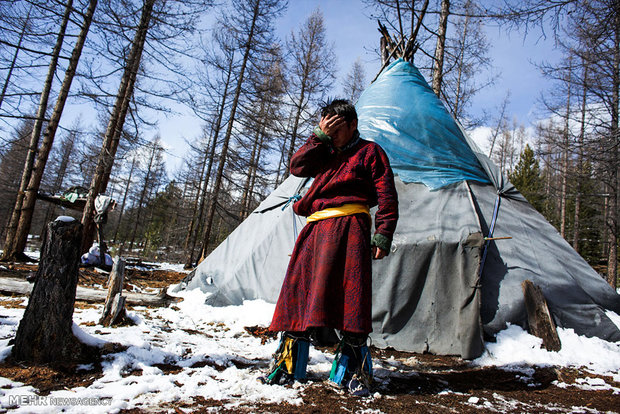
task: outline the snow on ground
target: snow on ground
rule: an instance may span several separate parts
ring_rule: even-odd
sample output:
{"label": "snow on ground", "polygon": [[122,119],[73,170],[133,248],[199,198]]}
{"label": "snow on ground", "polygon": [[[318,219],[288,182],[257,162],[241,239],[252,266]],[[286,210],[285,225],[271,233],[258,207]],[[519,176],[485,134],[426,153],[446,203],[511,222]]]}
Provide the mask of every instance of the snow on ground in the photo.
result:
{"label": "snow on ground", "polygon": [[[277,345],[276,341],[262,346],[259,339],[245,333],[244,326],[268,325],[275,306],[259,300],[224,308],[216,308],[204,305],[206,295],[198,290],[180,293],[185,300],[171,307],[154,309],[137,308],[128,315],[137,322],[136,326],[109,328],[83,325],[97,323],[102,307],[74,310],[74,333],[84,342],[101,346],[106,342],[118,342],[129,347],[126,351],[113,354],[103,364],[103,376],[89,386],[51,392],[44,401],[54,402],[57,409],[65,408],[67,412],[83,412],[84,405],[71,405],[71,398],[107,404],[89,406],[89,412],[107,412],[139,406],[156,406],[166,402],[190,401],[197,396],[227,402],[227,406],[259,402],[276,402],[302,403],[299,395],[300,389],[263,385],[257,381],[260,367],[266,366]],[[0,378],[0,408],[14,407],[25,401],[36,401],[35,389]],[[24,309],[0,308],[0,359],[4,360],[10,351],[9,339],[13,338]],[[311,369],[329,370],[330,363],[327,356],[313,349],[310,355]],[[22,404],[15,412],[49,412],[50,406]],[[157,364],[172,364],[183,368],[180,372],[164,374]],[[58,404],[65,401],[69,404]]]}
{"label": "snow on ground", "polygon": [[181,273],[189,273],[193,270],[191,269],[184,269],[184,264],[178,263],[156,262],[158,263],[143,262],[148,265],[156,265],[158,270],[170,270]]}
{"label": "snow on ground", "polygon": [[[612,343],[595,337],[591,338],[577,335],[572,329],[557,328],[562,347],[559,352],[551,352],[542,348],[542,340],[528,333],[520,327],[515,325],[511,325],[496,335],[497,343],[486,343],[486,349],[482,356],[471,362],[475,365],[486,366],[499,366],[505,369],[521,371],[532,376],[533,370],[527,370],[531,366],[554,366],[572,368],[584,368],[589,372],[600,375],[611,376],[616,382],[620,382],[620,342]],[[589,389],[593,386],[599,386],[598,379],[592,383],[591,379],[585,378],[582,382],[582,388]],[[613,389],[615,393],[620,393],[620,389],[603,383],[609,389]]]}
{"label": "snow on ground", "polygon": [[[195,397],[222,401],[227,408],[249,404],[286,402],[299,405],[302,401],[300,395],[306,384],[290,388],[262,385],[256,379],[266,367],[277,345],[276,340],[261,346],[260,339],[247,334],[243,327],[269,324],[275,306],[260,300],[246,301],[242,306],[214,307],[205,305],[206,294],[198,290],[177,293],[185,300],[166,308],[136,308],[128,314],[137,324],[129,327],[105,328],[97,325],[102,307],[74,310],[74,333],[84,342],[100,346],[108,342],[117,342],[129,347],[125,351],[109,354],[103,364],[103,376],[88,386],[52,392],[42,400],[33,387],[0,378],[0,409],[15,408],[14,412],[48,412],[52,411],[83,412],[87,403],[89,412],[114,412],[122,409],[156,407],[166,403],[189,402]],[[620,382],[620,344],[579,336],[569,329],[558,329],[563,349],[556,353],[541,349],[541,340],[530,335],[518,326],[510,326],[498,334],[496,343],[488,343],[484,354],[472,362],[472,366],[497,366],[522,373],[525,382],[533,376],[533,366],[585,367],[592,375],[577,379],[577,384],[555,383],[560,387],[577,387],[585,389],[609,389],[620,394],[620,389],[612,387],[593,375],[606,375]],[[14,335],[24,310],[0,305],[0,361],[5,359],[11,348],[7,343]],[[331,356],[311,348],[309,371],[319,377],[326,377],[331,367]],[[410,363],[392,358],[385,361],[373,361],[379,377]],[[14,298],[17,303],[27,304],[26,298]],[[175,370],[166,370],[167,365],[179,367]],[[82,366],[84,370],[92,370],[93,366]]]}

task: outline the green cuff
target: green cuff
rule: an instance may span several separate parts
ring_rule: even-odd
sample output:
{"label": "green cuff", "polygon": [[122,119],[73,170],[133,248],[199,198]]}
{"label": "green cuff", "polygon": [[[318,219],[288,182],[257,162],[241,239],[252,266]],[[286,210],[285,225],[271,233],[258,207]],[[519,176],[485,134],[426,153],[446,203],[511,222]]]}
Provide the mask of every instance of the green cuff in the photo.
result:
{"label": "green cuff", "polygon": [[313,131],[317,138],[324,143],[331,143],[332,139],[329,135],[325,134],[318,126]]}
{"label": "green cuff", "polygon": [[374,246],[379,248],[385,251],[389,254],[392,242],[391,239],[384,235],[379,233],[375,233],[371,240],[371,246]]}

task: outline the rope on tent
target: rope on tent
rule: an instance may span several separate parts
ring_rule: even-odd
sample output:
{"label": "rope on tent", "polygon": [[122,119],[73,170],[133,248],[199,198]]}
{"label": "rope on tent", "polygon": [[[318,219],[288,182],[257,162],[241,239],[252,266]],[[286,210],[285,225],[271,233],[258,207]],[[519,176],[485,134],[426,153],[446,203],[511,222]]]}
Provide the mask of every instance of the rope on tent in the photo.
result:
{"label": "rope on tent", "polygon": [[500,202],[501,195],[498,194],[495,204],[492,218],[488,236],[485,239],[483,254],[480,266],[479,277],[481,277],[486,259],[489,245],[489,241],[493,239],[493,235],[494,229],[498,214]]}
{"label": "rope on tent", "polygon": [[[296,240],[298,235],[297,225],[296,220],[296,216],[293,209],[291,209],[292,218],[293,230],[293,239]],[[301,195],[300,194],[296,194],[292,196],[291,196],[282,208],[283,212],[291,203],[293,203],[301,199]]]}
{"label": "rope on tent", "polygon": [[284,211],[290,204],[300,200],[301,199],[301,195],[300,194],[296,194],[288,198],[288,200],[287,200],[282,208],[282,211]]}

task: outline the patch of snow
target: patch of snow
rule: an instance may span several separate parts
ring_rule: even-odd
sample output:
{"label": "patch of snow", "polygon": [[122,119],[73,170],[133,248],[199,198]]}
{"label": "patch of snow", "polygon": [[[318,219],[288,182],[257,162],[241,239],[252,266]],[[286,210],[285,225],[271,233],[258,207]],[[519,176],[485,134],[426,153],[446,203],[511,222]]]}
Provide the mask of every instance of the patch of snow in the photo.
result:
{"label": "patch of snow", "polygon": [[[268,326],[275,306],[262,301],[247,301],[242,305],[223,308],[214,308],[204,304],[206,295],[198,290],[176,294],[185,300],[169,308],[157,308],[135,307],[128,315],[137,325],[113,328],[103,328],[92,323],[98,323],[102,306],[75,310],[73,332],[81,341],[102,347],[105,342],[117,342],[127,347],[125,351],[107,355],[102,363],[103,375],[88,386],[51,392],[45,399],[46,406],[36,406],[37,390],[6,379],[0,379],[7,386],[0,393],[0,407],[18,412],[47,412],[51,411],[84,412],[86,403],[89,412],[98,413],[119,411],[123,409],[155,407],[180,401],[191,402],[197,397],[221,401],[227,409],[246,404],[287,402],[293,404],[301,404],[300,394],[307,385],[291,388],[263,385],[256,378],[265,370],[278,344],[276,340],[262,346],[259,339],[248,334],[243,327],[254,325]],[[5,358],[10,352],[9,339],[13,337],[24,309],[0,308],[3,320],[0,326],[0,344],[0,358]],[[331,357],[313,348],[310,353],[309,371],[327,377],[331,365]],[[176,368],[162,376],[164,367],[170,365]],[[77,369],[89,370],[94,368],[85,364]],[[14,404],[18,395],[23,404]]]}
{"label": "patch of snow", "polygon": [[40,250],[26,247],[24,254],[25,252],[25,254],[33,259],[38,260],[40,260]]}
{"label": "patch of snow", "polygon": [[554,381],[553,383],[556,387],[567,389],[565,388],[574,387],[579,389],[596,391],[605,390],[611,390],[615,394],[620,394],[620,388],[611,385],[606,383],[602,378],[596,378],[587,377],[583,378],[578,378],[575,380],[575,384],[569,384],[562,382],[558,381]]}
{"label": "patch of snow", "polygon": [[163,262],[159,263],[156,263],[159,269],[164,270],[169,270],[181,273],[189,273],[194,269],[184,269],[184,264],[180,263],[172,263]]}
{"label": "patch of snow", "polygon": [[606,313],[606,315],[618,328],[620,331],[620,315],[612,311],[608,310],[604,313]]}
{"label": "patch of snow", "polygon": [[562,346],[559,352],[548,351],[542,348],[542,340],[528,333],[518,326],[510,324],[506,329],[498,333],[496,343],[487,343],[485,351],[481,357],[471,362],[475,365],[484,366],[500,366],[504,369],[510,369],[525,372],[533,365],[542,366],[553,366],[579,368],[584,367],[591,372],[601,375],[620,376],[620,342],[612,343],[596,337],[590,338],[578,335],[571,329],[558,328],[558,333]]}
{"label": "patch of snow", "polygon": [[76,219],[72,217],[68,216],[58,216],[55,220],[55,221],[66,222],[72,222],[76,221]]}
{"label": "patch of snow", "polygon": [[93,346],[101,347],[107,342],[105,341],[90,335],[85,332],[74,322],[72,326],[72,331],[75,336],[82,342],[88,345]]}

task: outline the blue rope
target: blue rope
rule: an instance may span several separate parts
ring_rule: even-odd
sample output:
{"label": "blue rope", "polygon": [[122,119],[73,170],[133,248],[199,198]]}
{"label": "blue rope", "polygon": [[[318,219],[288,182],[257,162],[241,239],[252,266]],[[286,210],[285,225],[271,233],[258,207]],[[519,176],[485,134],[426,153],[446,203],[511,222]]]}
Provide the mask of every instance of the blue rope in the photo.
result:
{"label": "blue rope", "polygon": [[[298,233],[297,229],[296,216],[293,209],[291,209],[293,228],[293,239],[296,240],[297,238]],[[282,208],[283,212],[291,203],[293,203],[301,199],[301,196],[298,194],[294,194],[296,195],[291,196],[286,203]]]}
{"label": "blue rope", "polygon": [[290,197],[289,198],[282,208],[282,211],[284,211],[290,204],[300,200],[302,195],[296,194]]}
{"label": "blue rope", "polygon": [[[501,196],[498,194],[495,204],[491,224],[487,238],[492,238],[498,214],[500,199]],[[479,273],[479,277],[481,277],[486,259],[490,242],[490,240],[485,240],[484,248]]]}
{"label": "blue rope", "polygon": [[293,230],[294,240],[296,240],[298,235],[298,232],[296,219],[296,215],[292,209],[291,208],[292,216],[293,226]]}

